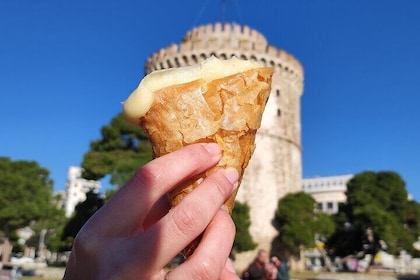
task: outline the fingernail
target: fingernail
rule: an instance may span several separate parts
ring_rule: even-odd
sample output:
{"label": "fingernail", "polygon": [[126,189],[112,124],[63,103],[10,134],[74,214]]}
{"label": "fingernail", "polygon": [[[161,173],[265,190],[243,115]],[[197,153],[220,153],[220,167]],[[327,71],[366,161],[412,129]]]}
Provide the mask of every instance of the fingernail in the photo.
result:
{"label": "fingernail", "polygon": [[239,175],[238,171],[234,168],[228,168],[224,170],[224,173],[226,177],[229,181],[230,182],[234,185],[238,182],[239,176]]}
{"label": "fingernail", "polygon": [[214,143],[208,143],[204,145],[204,147],[210,154],[214,156],[218,156],[221,155],[221,150],[218,144]]}
{"label": "fingernail", "polygon": [[226,270],[229,272],[236,274],[236,272],[232,262],[230,259],[228,259],[225,266]]}
{"label": "fingernail", "polygon": [[219,208],[222,210],[226,212],[227,213],[228,213],[228,209],[227,209],[226,205],[222,204],[223,205]]}

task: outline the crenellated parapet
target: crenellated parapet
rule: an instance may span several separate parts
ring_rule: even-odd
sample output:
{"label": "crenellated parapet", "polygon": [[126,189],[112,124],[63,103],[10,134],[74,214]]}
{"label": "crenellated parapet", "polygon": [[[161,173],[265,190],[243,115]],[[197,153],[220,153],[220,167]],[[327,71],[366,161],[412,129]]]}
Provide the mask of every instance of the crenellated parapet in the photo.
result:
{"label": "crenellated parapet", "polygon": [[195,27],[184,36],[184,41],[190,41],[195,42],[198,40],[205,40],[207,39],[212,40],[216,37],[225,39],[234,37],[239,40],[239,43],[244,43],[245,46],[249,43],[261,45],[267,45],[267,40],[262,34],[246,25],[242,25],[227,23],[224,24],[220,23],[216,23],[214,24],[209,24],[201,26]]}
{"label": "crenellated parapet", "polygon": [[226,59],[235,56],[242,59],[260,61],[263,65],[274,67],[277,72],[290,76],[290,80],[296,80],[298,84],[303,82],[303,69],[300,63],[293,56],[282,50],[268,44],[266,39],[262,34],[248,26],[243,26],[236,24],[227,24],[215,23],[197,27],[188,32],[180,44],[172,44],[165,48],[161,49],[152,55],[147,61],[145,69],[146,73],[156,70],[192,65],[197,63],[213,55],[217,57]]}

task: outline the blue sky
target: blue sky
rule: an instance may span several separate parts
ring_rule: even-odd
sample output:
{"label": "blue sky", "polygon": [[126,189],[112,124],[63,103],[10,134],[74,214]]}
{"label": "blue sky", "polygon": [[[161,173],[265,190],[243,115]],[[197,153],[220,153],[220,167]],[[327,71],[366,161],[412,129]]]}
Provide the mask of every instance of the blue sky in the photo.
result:
{"label": "blue sky", "polygon": [[100,137],[100,129],[122,110],[120,104],[137,85],[144,73],[144,62],[153,52],[174,42],[179,43],[186,32],[195,26],[224,20],[250,26],[265,35],[269,43],[294,55],[302,64],[305,70],[305,87],[302,100],[303,177],[339,175],[366,171],[392,170],[400,174],[405,181],[409,192],[420,202],[420,131],[418,123],[420,116],[420,1],[412,0],[261,0],[226,0],[224,5],[216,0],[165,1],[103,0],[1,0],[0,6],[0,155],[16,160],[35,160],[50,171],[56,190],[64,190],[68,166],[80,165],[84,153],[88,151],[90,142]]}

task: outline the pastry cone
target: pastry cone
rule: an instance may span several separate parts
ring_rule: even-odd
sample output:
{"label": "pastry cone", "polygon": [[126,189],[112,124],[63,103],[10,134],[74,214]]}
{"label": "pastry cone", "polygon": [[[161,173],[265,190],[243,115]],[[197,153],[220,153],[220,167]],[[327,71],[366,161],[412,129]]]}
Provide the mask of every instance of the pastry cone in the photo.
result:
{"label": "pastry cone", "polygon": [[[222,157],[220,161],[215,167],[179,186],[168,194],[173,207],[179,204],[183,198],[202,182],[204,178],[219,168],[233,167],[239,171],[239,184],[255,148],[255,135],[260,125],[263,112],[271,90],[271,79],[273,72],[273,68],[263,68],[255,63],[248,61],[241,61],[235,58],[225,61],[221,61],[213,57],[194,68],[189,67],[177,68],[178,74],[169,71],[170,75],[181,75],[181,77],[169,80],[176,80],[176,84],[170,85],[165,85],[161,88],[157,85],[152,89],[153,95],[151,104],[143,116],[131,118],[131,122],[140,125],[149,137],[153,148],[154,157],[159,157],[179,149],[187,144],[198,143],[215,142],[222,148]],[[186,258],[191,255],[199,242],[198,238],[183,251]],[[236,191],[225,203],[228,213],[232,213]],[[158,74],[160,82],[168,79],[163,72]],[[124,108],[125,115],[130,120],[129,109]],[[233,64],[237,66],[228,66]]]}

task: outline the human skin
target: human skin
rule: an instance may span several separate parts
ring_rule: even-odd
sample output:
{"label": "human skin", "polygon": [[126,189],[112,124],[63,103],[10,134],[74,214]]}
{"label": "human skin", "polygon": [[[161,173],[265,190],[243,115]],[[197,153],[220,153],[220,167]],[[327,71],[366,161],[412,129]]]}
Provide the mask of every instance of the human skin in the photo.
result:
{"label": "human skin", "polygon": [[[220,169],[209,176],[175,208],[171,210],[166,195],[170,190],[184,181],[207,170],[217,164],[221,157],[221,152],[216,143],[190,145],[174,152],[156,159],[137,170],[135,174],[85,225],[76,237],[64,278],[65,280],[80,279],[145,279],[158,280],[219,279],[224,280],[239,279],[228,257],[234,240],[235,228],[233,221],[222,204],[231,195],[237,186],[238,174],[235,169]],[[202,240],[194,253],[183,263],[168,273],[164,268],[177,254],[203,232]]]}

